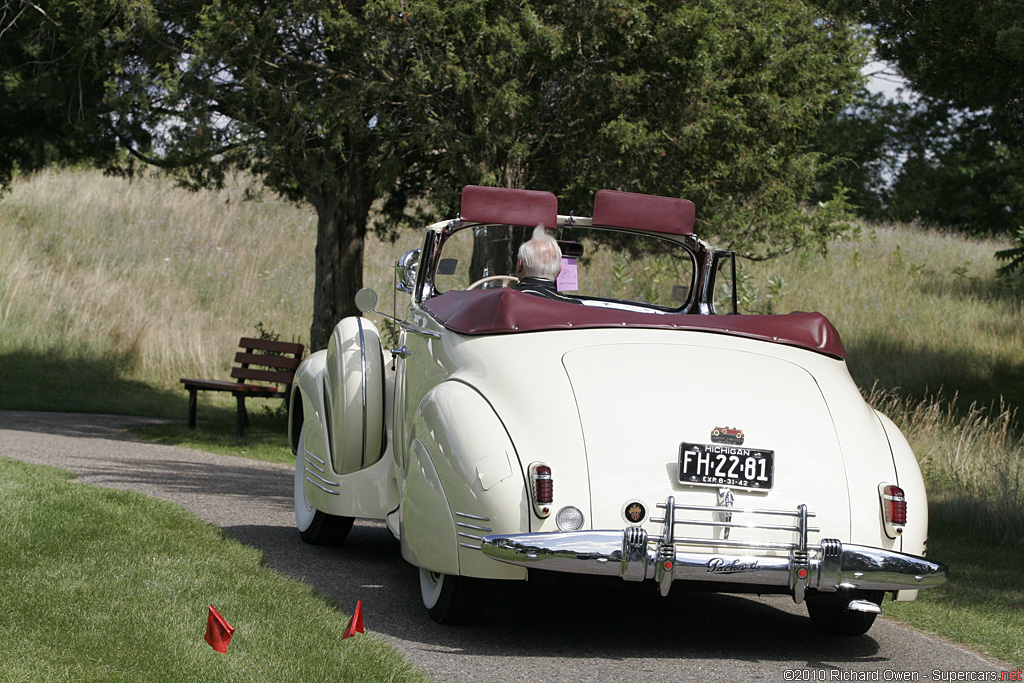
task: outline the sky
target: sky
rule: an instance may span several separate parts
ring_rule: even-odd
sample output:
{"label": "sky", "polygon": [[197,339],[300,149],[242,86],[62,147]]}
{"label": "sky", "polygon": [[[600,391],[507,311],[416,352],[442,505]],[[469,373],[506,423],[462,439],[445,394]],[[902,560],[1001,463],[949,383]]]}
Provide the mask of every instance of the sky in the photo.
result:
{"label": "sky", "polygon": [[871,61],[862,69],[862,73],[869,76],[868,89],[872,92],[883,92],[888,99],[907,98],[911,92],[906,82],[898,73],[893,65],[880,61]]}

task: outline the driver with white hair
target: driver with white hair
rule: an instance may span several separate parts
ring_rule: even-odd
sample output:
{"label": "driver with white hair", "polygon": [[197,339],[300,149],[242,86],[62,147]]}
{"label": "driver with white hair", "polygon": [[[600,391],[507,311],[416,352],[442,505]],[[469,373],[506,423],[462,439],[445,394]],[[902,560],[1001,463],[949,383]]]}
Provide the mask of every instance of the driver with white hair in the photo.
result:
{"label": "driver with white hair", "polygon": [[518,251],[517,275],[520,282],[515,286],[520,291],[554,300],[580,304],[578,300],[564,295],[557,291],[556,281],[561,269],[562,253],[557,241],[540,225],[535,228],[531,239],[523,243]]}

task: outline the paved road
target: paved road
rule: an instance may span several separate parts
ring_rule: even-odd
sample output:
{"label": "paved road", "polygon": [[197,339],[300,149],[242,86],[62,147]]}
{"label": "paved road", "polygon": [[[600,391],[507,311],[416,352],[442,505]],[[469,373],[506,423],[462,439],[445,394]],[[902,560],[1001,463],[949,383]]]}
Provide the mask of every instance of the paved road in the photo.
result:
{"label": "paved road", "polygon": [[381,523],[358,522],[344,547],[324,550],[303,544],[292,527],[292,468],[136,441],[123,429],[148,422],[142,418],[0,411],[0,456],[69,469],[84,483],[136,491],[173,501],[265,554],[269,567],[312,584],[347,612],[362,599],[366,627],[387,640],[439,681],[478,683],[485,681],[696,681],[971,680],[950,672],[1000,672],[1008,668],[966,650],[882,620],[863,638],[827,639],[812,632],[804,609],[783,596],[763,599],[685,593],[676,589],[664,600],[651,585],[638,586],[615,582],[595,588],[562,582],[516,585],[496,598],[483,623],[472,627],[442,627],[431,622],[420,605],[417,572],[401,560],[398,545]]}

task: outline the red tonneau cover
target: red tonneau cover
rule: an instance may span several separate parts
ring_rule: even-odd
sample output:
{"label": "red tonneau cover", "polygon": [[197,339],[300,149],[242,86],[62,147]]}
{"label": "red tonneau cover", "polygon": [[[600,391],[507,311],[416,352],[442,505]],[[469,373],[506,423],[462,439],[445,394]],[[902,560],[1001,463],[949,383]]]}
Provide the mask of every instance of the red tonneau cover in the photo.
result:
{"label": "red tonneau cover", "polygon": [[510,288],[485,290],[451,291],[428,300],[422,305],[449,330],[466,335],[499,334],[546,330],[623,327],[686,330],[726,334],[800,347],[838,358],[845,358],[845,350],[835,327],[821,313],[793,313],[781,315],[695,315],[642,313],[549,300]]}

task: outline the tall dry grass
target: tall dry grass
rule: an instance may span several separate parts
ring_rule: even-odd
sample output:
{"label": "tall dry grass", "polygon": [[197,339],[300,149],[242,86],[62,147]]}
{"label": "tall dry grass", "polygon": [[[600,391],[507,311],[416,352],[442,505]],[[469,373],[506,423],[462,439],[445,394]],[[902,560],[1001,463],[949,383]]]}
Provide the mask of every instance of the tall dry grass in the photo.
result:
{"label": "tall dry grass", "polygon": [[867,394],[869,402],[897,422],[913,447],[927,484],[934,527],[940,525],[949,531],[1005,542],[1024,542],[1024,442],[1019,432],[1018,412],[1001,400],[985,406],[974,402],[964,406],[957,395],[948,398],[942,393],[922,400],[875,388]]}
{"label": "tall dry grass", "polygon": [[0,322],[6,331],[2,343],[5,348],[31,348],[62,356],[89,355],[114,357],[129,370],[159,383],[173,382],[186,373],[210,373],[220,370],[227,351],[258,322],[291,337],[303,328],[296,311],[313,287],[304,245],[313,239],[309,218],[291,207],[271,203],[255,204],[241,201],[241,187],[218,193],[193,194],[153,177],[131,183],[84,171],[48,171],[16,184],[0,204],[0,222],[5,248],[0,261]]}
{"label": "tall dry grass", "polygon": [[[315,217],[309,209],[269,198],[259,202],[243,201],[244,186],[237,182],[222,191],[195,193],[177,188],[165,179],[154,175],[131,182],[84,170],[53,170],[20,180],[0,202],[0,329],[0,349],[41,352],[55,358],[100,357],[117,362],[126,375],[165,386],[175,385],[181,376],[226,376],[239,336],[256,333],[257,324],[287,340],[307,341],[312,312]],[[370,260],[388,261],[377,249],[369,253]]]}
{"label": "tall dry grass", "polygon": [[743,265],[747,283],[740,293],[748,311],[816,310],[826,314],[838,329],[849,352],[848,363],[860,386],[870,388],[877,380],[885,388],[923,397],[944,388],[948,396],[956,392],[986,402],[1008,392],[1017,406],[1024,405],[1024,394],[1016,394],[1019,385],[1006,380],[1024,378],[1024,281],[997,279],[995,251],[1006,246],[1002,241],[941,234],[909,227],[864,226],[860,238],[831,244],[827,257],[806,253],[791,255],[773,262]]}

